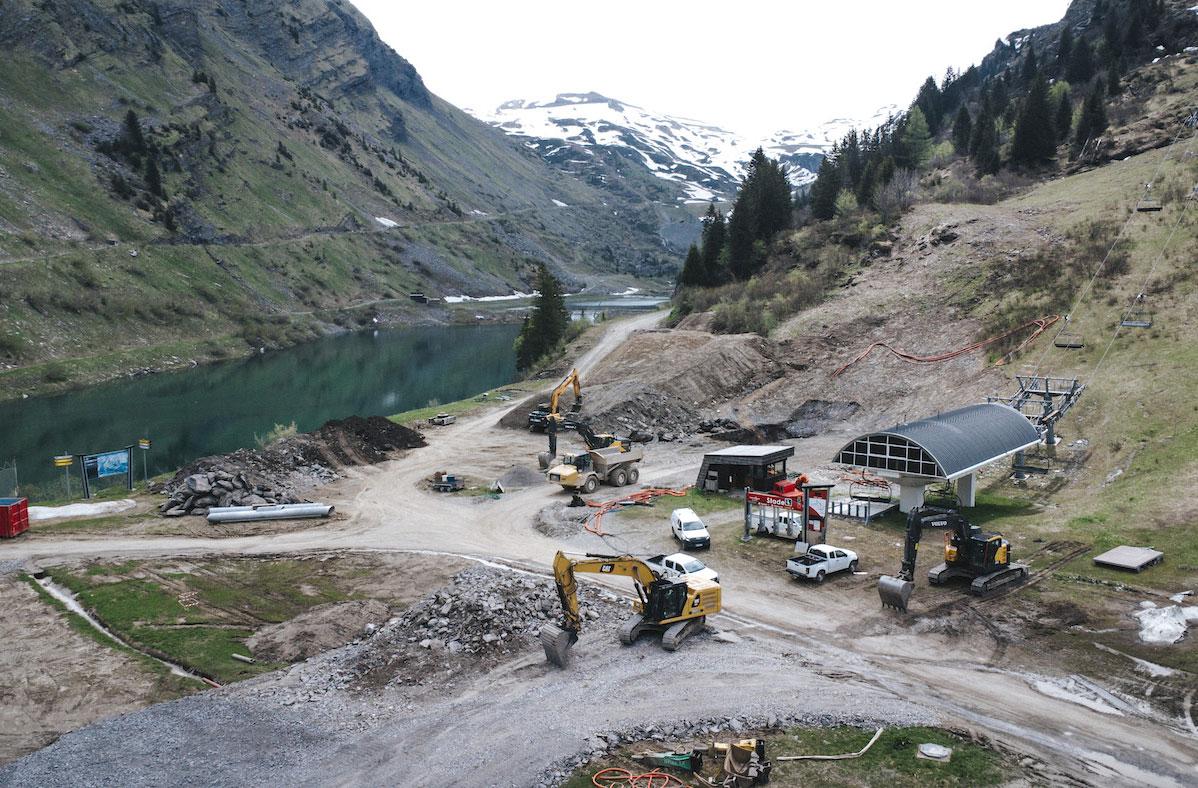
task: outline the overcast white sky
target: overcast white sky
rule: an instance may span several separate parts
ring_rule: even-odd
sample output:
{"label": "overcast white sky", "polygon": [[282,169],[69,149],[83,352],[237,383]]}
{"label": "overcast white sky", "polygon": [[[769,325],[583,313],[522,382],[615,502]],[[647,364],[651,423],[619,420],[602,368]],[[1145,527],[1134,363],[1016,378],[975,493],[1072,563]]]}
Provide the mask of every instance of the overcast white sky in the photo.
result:
{"label": "overcast white sky", "polygon": [[941,79],[948,66],[960,69],[979,62],[996,40],[1016,30],[1058,21],[1070,0],[842,0],[835,2],[740,0],[736,2],[701,0],[609,0],[595,3],[537,0],[507,3],[478,1],[399,3],[394,0],[350,0],[372,21],[382,39],[416,67],[430,90],[458,107],[487,111],[512,98],[548,100],[558,93],[594,91],[653,111],[699,120],[750,136],[780,129],[799,130],[839,117],[867,118],[887,103],[908,104],[927,75]]}

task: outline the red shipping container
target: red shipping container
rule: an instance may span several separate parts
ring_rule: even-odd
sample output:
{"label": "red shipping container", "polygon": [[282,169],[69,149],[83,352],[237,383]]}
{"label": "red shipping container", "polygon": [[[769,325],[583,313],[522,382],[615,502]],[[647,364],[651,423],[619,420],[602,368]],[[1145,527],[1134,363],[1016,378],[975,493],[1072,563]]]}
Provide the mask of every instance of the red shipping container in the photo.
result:
{"label": "red shipping container", "polygon": [[23,498],[0,498],[0,538],[12,538],[29,529],[29,521],[27,499]]}

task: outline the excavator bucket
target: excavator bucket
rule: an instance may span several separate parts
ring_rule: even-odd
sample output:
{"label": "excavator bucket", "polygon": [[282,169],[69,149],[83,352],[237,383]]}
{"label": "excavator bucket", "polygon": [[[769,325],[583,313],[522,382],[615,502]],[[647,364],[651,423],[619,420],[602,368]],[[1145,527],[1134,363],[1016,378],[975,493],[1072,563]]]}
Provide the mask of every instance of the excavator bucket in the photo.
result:
{"label": "excavator bucket", "polygon": [[577,639],[576,634],[552,624],[545,624],[540,631],[540,638],[547,660],[560,667],[565,667],[568,660],[568,652],[570,648]]}
{"label": "excavator bucket", "polygon": [[893,607],[906,612],[908,601],[914,588],[914,582],[897,577],[882,575],[878,583],[878,591],[883,605]]}

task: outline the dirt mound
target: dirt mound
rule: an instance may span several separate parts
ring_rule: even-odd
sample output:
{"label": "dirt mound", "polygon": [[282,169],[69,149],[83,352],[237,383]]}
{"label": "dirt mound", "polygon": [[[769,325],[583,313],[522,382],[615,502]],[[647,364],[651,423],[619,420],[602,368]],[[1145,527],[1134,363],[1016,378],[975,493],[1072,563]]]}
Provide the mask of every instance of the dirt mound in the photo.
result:
{"label": "dirt mound", "polygon": [[596,510],[589,507],[571,507],[565,504],[558,504],[545,507],[538,512],[532,526],[539,532],[546,536],[554,538],[570,536],[583,531],[586,518]]}
{"label": "dirt mound", "polygon": [[[352,416],[346,419],[330,421],[313,432],[291,436],[259,449],[240,449],[227,454],[200,458],[183,467],[159,491],[171,496],[162,509],[205,515],[209,506],[252,505],[301,502],[306,491],[340,477],[337,468],[377,463],[387,458],[387,452],[424,446],[426,442],[419,432],[379,416],[366,418]],[[210,486],[229,481],[230,500]]]}
{"label": "dirt mound", "polygon": [[370,625],[380,625],[389,618],[390,608],[379,600],[356,600],[348,602],[333,603],[317,606],[285,622],[264,627],[245,642],[247,646],[258,659],[269,662],[293,662],[303,660],[322,652],[345,645],[367,631]]}
{"label": "dirt mound", "polygon": [[310,435],[322,443],[325,449],[343,465],[366,464],[377,463],[387,458],[387,452],[426,446],[425,438],[417,431],[379,416],[364,418],[355,415],[342,420],[331,420]]}
{"label": "dirt mound", "polygon": [[[420,684],[438,687],[447,679],[462,671],[476,672],[491,667],[508,656],[539,647],[538,634],[543,624],[560,621],[561,608],[553,582],[488,566],[474,566],[456,575],[451,585],[417,603],[376,633],[346,666],[356,685],[367,687]],[[606,590],[580,585],[578,595],[584,618],[618,623],[631,615],[631,607]]]}

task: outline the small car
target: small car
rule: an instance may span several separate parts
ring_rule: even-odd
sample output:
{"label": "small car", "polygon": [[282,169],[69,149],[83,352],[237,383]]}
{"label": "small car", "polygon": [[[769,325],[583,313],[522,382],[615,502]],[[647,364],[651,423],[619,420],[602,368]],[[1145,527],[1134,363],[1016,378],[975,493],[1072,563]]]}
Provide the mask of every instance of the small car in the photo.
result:
{"label": "small car", "polygon": [[647,560],[646,564],[664,577],[677,576],[691,576],[719,583],[719,577],[716,571],[708,567],[700,560],[685,553],[680,552],[668,555],[657,555]]}
{"label": "small car", "polygon": [[710,548],[711,544],[710,534],[697,514],[691,508],[679,508],[672,511],[670,520],[673,536],[681,542],[684,548]]}

